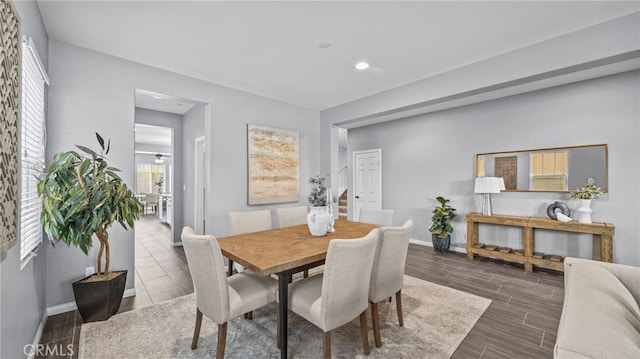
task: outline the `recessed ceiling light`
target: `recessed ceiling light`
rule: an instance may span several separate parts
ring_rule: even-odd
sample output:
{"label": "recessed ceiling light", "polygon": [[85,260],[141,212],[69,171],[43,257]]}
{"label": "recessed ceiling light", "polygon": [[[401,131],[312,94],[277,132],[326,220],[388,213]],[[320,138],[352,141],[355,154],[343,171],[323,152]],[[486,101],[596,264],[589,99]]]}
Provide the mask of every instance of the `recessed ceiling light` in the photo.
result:
{"label": "recessed ceiling light", "polygon": [[355,67],[358,70],[367,70],[365,69],[369,68],[369,64],[366,62],[360,62],[356,64]]}
{"label": "recessed ceiling light", "polygon": [[153,95],[151,96],[155,99],[162,99],[162,96],[157,95]]}
{"label": "recessed ceiling light", "polygon": [[324,48],[322,49],[330,47],[330,43],[326,42],[323,42],[318,45],[319,48]]}

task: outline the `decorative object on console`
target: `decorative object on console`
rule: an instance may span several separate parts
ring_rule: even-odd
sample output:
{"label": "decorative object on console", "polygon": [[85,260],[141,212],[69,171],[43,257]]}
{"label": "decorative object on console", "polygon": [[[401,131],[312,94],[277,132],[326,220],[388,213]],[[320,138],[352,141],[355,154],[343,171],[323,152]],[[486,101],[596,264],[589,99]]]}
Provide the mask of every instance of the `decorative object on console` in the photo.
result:
{"label": "decorative object on console", "polygon": [[562,213],[558,213],[557,216],[557,220],[561,222],[569,222],[573,220],[573,218],[567,216]]}
{"label": "decorative object on console", "polygon": [[552,219],[558,219],[558,214],[562,214],[565,218],[570,216],[570,210],[563,202],[557,201],[547,207],[547,215]]}
{"label": "decorative object on console", "polygon": [[330,214],[328,208],[329,203],[327,189],[324,184],[325,177],[318,176],[309,178],[309,183],[312,185],[312,189],[308,198],[310,206],[310,210],[307,216],[307,224],[312,235],[317,236],[325,236],[331,224]]}
{"label": "decorative object on console", "polygon": [[432,220],[432,224],[429,228],[429,230],[432,234],[432,241],[434,250],[439,253],[447,253],[450,245],[450,235],[453,230],[453,228],[449,222],[455,215],[455,208],[452,208],[449,204],[450,200],[438,195],[436,199],[440,204],[440,206],[436,206],[433,211]]}
{"label": "decorative object on console", "polygon": [[591,208],[591,199],[597,199],[602,192],[601,188],[597,186],[593,178],[589,178],[583,187],[571,192],[571,198],[579,200],[579,204],[576,211],[579,223],[592,223],[591,214],[593,211]]}
{"label": "decorative object on console", "polygon": [[505,186],[503,178],[499,177],[477,177],[475,181],[475,193],[483,194],[482,215],[492,215],[493,213],[491,199],[491,193],[500,193],[501,190],[505,190]]}

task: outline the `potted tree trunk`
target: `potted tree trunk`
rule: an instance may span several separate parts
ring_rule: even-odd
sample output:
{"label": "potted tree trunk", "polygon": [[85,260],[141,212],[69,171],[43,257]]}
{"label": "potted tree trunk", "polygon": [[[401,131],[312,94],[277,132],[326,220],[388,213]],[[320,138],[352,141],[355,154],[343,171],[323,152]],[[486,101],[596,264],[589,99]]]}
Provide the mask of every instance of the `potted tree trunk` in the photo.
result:
{"label": "potted tree trunk", "polygon": [[43,205],[41,217],[41,223],[52,244],[61,241],[70,246],[79,247],[86,255],[93,244],[94,233],[100,244],[96,265],[97,273],[72,283],[78,309],[85,322],[105,320],[118,311],[125,287],[127,271],[110,271],[110,253],[108,229],[116,221],[126,229],[133,228],[134,221],[138,219],[142,206],[133,193],[116,173],[118,169],[108,165],[104,156],[109,153],[110,141],[105,145],[104,139],[96,132],[97,139],[101,149],[100,155],[87,147],[75,145],[86,155],[73,151],[62,152],[58,154],[45,175],[38,183],[38,193],[42,198]]}
{"label": "potted tree trunk", "polygon": [[436,206],[433,211],[432,220],[432,224],[429,228],[429,230],[432,234],[432,241],[434,250],[439,253],[447,253],[450,245],[450,235],[453,229],[449,221],[455,216],[455,208],[452,208],[449,204],[450,200],[446,199],[439,195],[436,199],[440,204],[440,206]]}

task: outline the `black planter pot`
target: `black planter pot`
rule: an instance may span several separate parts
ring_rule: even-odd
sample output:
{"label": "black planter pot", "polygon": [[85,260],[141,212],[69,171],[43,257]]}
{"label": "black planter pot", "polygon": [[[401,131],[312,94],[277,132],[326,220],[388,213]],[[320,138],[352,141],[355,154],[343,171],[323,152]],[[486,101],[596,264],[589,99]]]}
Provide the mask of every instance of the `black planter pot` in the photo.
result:
{"label": "black planter pot", "polygon": [[113,271],[117,275],[109,280],[91,281],[85,281],[94,275],[82,279],[72,283],[75,298],[78,310],[85,322],[90,322],[107,320],[114,314],[118,312],[122,299],[126,283],[127,271]]}
{"label": "black planter pot", "polygon": [[432,241],[434,250],[438,253],[447,253],[449,249],[450,243],[450,238],[449,234],[446,238],[441,238],[436,235],[432,234]]}

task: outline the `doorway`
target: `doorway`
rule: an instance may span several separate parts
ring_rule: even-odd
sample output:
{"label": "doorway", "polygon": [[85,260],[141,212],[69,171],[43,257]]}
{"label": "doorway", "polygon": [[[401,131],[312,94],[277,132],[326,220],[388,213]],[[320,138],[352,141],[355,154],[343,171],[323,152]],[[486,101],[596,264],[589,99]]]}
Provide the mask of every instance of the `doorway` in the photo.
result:
{"label": "doorway", "polygon": [[381,157],[382,149],[371,149],[373,150],[355,151],[353,153],[353,218],[358,221],[361,208],[382,209],[382,191],[381,180],[382,176]]}

